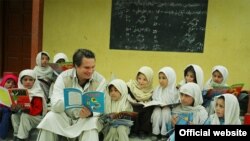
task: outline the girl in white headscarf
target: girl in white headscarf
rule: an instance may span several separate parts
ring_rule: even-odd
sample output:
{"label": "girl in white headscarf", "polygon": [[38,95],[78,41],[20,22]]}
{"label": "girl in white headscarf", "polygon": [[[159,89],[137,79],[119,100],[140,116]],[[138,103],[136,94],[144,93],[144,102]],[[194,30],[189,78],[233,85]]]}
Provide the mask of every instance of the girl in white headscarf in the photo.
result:
{"label": "girl in white headscarf", "polygon": [[139,70],[136,75],[136,79],[134,80],[130,80],[127,84],[127,85],[129,89],[129,94],[128,99],[131,103],[133,107],[133,111],[138,113],[138,117],[135,119],[134,124],[131,129],[131,133],[133,137],[135,134],[139,134],[141,139],[145,139],[145,135],[148,134],[152,133],[152,130],[151,117],[153,109],[153,106],[143,108],[143,105],[138,104],[138,102],[147,102],[152,100],[153,86],[153,69],[147,66],[142,66]]}
{"label": "girl in white headscarf", "polygon": [[[174,126],[177,124],[183,124],[179,122],[184,119],[187,124],[204,124],[204,123],[208,117],[207,111],[205,109],[201,104],[203,103],[203,101],[200,88],[196,83],[191,82],[184,84],[180,89],[180,99],[181,105],[180,105],[176,107],[172,110],[172,125]],[[174,141],[175,137],[174,133],[170,136],[170,140],[173,141]],[[182,114],[190,116],[188,118],[184,117],[182,117]]]}
{"label": "girl in white headscarf", "polygon": [[[177,103],[178,101],[179,103],[179,98],[178,93],[176,87],[176,74],[173,68],[169,67],[165,67],[161,69],[160,70],[158,74],[159,76],[159,84],[161,84],[155,88],[157,89],[155,89],[152,97],[154,101],[158,101],[168,105]],[[158,106],[157,105],[154,109],[151,119],[152,123],[152,131],[153,135],[157,136],[158,140],[160,138],[160,134],[162,136],[162,140],[164,140],[165,136],[166,136],[168,131],[166,126],[167,122],[171,122],[171,111],[170,107],[166,106],[162,107]]]}
{"label": "girl in white headscarf", "polygon": [[238,100],[235,95],[226,93],[228,94],[223,94],[219,96],[215,97],[215,113],[211,115],[210,116],[208,120],[204,123],[210,125],[208,124],[214,125],[212,124],[219,125],[239,125],[241,124],[240,117],[240,109]]}
{"label": "girl in white headscarf", "polygon": [[44,51],[40,52],[39,52],[36,57],[36,61],[37,65],[35,66],[34,70],[38,79],[40,83],[40,85],[42,89],[43,90],[46,97],[45,97],[47,102],[49,102],[49,93],[51,84],[53,80],[53,69],[49,66],[49,62],[50,58],[48,53]]}
{"label": "girl in white headscarf", "polygon": [[36,74],[38,79],[42,79],[48,81],[52,80],[53,69],[50,67],[48,63],[49,63],[50,57],[48,53],[44,51],[40,52],[39,52],[36,57],[36,64],[37,64],[34,69],[34,70]]}
{"label": "girl in white headscarf", "polygon": [[[115,79],[111,81],[108,86],[108,93],[105,98],[105,104],[106,102],[105,109],[105,113],[107,114],[112,113],[116,113],[126,111],[133,111],[133,109],[131,105],[127,99],[128,93],[128,89],[126,84],[123,80],[119,79]],[[113,141],[117,140],[122,141],[129,141],[128,135],[130,130],[130,128],[126,126],[122,125],[120,125],[116,127],[110,126],[108,132],[104,133],[104,141]]]}
{"label": "girl in white headscarf", "polygon": [[219,65],[212,67],[212,74],[211,78],[207,81],[204,87],[204,94],[203,92],[204,98],[204,104],[203,104],[206,108],[208,112],[209,116],[210,115],[214,113],[214,98],[212,97],[207,97],[206,93],[209,89],[213,89],[215,87],[223,87],[228,86],[226,82],[227,82],[228,76],[229,74],[227,68],[223,66]]}
{"label": "girl in white headscarf", "polygon": [[46,102],[44,97],[44,93],[41,88],[37,79],[37,77],[34,71],[35,70],[27,69],[20,72],[18,80],[18,88],[25,89],[29,90],[28,91],[29,96],[30,100],[30,108],[26,109],[19,107],[20,108],[18,112],[12,115],[11,119],[14,130],[14,137],[21,139],[27,139],[29,135],[29,131],[33,128],[37,128],[36,127],[40,122],[41,121],[43,116],[47,113],[47,108]]}
{"label": "girl in white headscarf", "polygon": [[190,64],[185,68],[184,73],[184,78],[177,86],[178,89],[183,85],[189,82],[193,82],[198,84],[201,90],[203,90],[204,76],[202,68],[198,65],[194,64]]}

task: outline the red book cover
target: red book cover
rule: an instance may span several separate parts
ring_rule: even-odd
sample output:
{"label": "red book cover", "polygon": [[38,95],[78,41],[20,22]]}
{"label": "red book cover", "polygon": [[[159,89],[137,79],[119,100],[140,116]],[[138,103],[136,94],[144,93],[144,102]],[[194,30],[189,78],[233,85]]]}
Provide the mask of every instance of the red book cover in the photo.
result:
{"label": "red book cover", "polygon": [[13,105],[24,105],[22,106],[28,109],[30,108],[31,104],[30,105],[30,100],[29,96],[28,91],[27,89],[13,88],[14,89],[9,89],[9,92],[11,99]]}

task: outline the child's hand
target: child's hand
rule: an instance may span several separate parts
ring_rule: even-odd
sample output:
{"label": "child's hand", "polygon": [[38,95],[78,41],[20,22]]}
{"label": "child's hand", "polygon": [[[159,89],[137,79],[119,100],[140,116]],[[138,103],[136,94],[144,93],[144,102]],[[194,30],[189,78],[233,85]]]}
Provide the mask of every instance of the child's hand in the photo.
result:
{"label": "child's hand", "polygon": [[173,115],[172,118],[171,122],[173,126],[173,128],[176,124],[178,120],[178,116],[177,115]]}
{"label": "child's hand", "polygon": [[80,112],[79,115],[80,118],[86,118],[92,115],[92,113],[87,107],[83,107]]}

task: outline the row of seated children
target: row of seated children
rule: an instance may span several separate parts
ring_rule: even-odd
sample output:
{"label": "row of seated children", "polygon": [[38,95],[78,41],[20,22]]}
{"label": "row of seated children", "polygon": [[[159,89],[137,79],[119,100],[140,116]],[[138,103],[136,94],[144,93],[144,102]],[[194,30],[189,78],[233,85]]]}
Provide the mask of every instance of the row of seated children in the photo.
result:
{"label": "row of seated children", "polygon": [[[14,132],[14,140],[23,139],[28,138],[29,132],[31,129],[36,127],[41,120],[43,116],[47,111],[47,104],[49,96],[45,94],[50,92],[48,90],[51,88],[49,83],[54,82],[58,74],[52,71],[48,64],[49,60],[49,55],[45,52],[39,52],[36,59],[37,66],[35,66],[34,70],[28,69],[21,71],[18,78],[15,74],[7,74],[3,76],[0,86],[7,89],[16,88],[23,88],[28,89],[29,94],[31,101],[31,105],[29,110],[19,105],[12,105],[11,108],[5,106],[1,104],[0,107],[0,139],[5,139],[9,132],[11,127],[13,126]],[[67,57],[64,53],[57,53],[54,57],[54,62],[57,63],[69,61]],[[12,125],[10,124],[12,121]]]}
{"label": "row of seated children", "polygon": [[[140,68],[136,76],[136,80],[130,80],[127,84],[129,94],[127,99],[128,99],[132,106],[134,111],[139,113],[137,119],[135,119],[134,124],[131,129],[131,134],[139,134],[141,138],[145,138],[145,134],[152,133],[152,131],[155,136],[161,134],[164,140],[167,133],[166,122],[170,122],[168,121],[171,120],[171,108],[159,108],[149,107],[145,108],[141,105],[136,104],[134,103],[141,102],[145,102],[153,100],[151,99],[157,100],[157,99],[169,104],[176,102],[178,95],[178,91],[175,87],[176,79],[175,73],[173,69],[169,67],[162,68],[159,72],[159,81],[160,85],[154,90],[152,85],[153,79],[153,70],[149,67],[145,66]],[[39,78],[39,79],[43,79],[52,78],[53,72],[52,75],[46,73],[51,73],[51,69],[49,69],[47,64],[49,59],[49,55],[45,52],[38,53],[37,62],[38,66],[34,69]],[[197,65],[189,65],[188,67],[194,70],[192,71],[183,71],[186,79],[182,85],[188,82],[188,77],[193,78],[193,81],[199,85],[200,91],[202,90],[203,74],[201,68]],[[46,65],[42,65],[43,60],[45,60]],[[159,112],[161,116],[155,116],[159,114]],[[40,66],[41,68],[37,67]]]}

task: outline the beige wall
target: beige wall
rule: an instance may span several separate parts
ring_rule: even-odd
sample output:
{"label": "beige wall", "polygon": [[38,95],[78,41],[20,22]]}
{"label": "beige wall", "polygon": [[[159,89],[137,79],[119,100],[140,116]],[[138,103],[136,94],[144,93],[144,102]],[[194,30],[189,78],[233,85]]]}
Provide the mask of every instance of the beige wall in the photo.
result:
{"label": "beige wall", "polygon": [[[43,45],[43,49],[49,52],[51,56],[58,52],[64,52],[71,58],[74,51],[78,48],[87,48],[92,50],[96,53],[97,59],[97,70],[105,76],[109,80],[113,74],[118,77],[127,81],[135,76],[136,71],[143,65],[149,65],[156,73],[162,66],[171,66],[176,70],[178,83],[183,77],[183,70],[186,65],[192,63],[200,65],[203,69],[204,73],[205,81],[211,76],[211,70],[214,65],[222,64],[228,68],[229,72],[228,84],[231,84],[241,82],[245,83],[245,89],[250,89],[250,76],[249,72],[250,68],[250,59],[249,55],[250,49],[250,0],[209,0],[204,52],[200,53],[161,52],[147,51],[109,50],[110,23],[111,19],[111,0],[45,0],[44,7],[44,22]],[[157,76],[155,72],[154,85],[158,85]]]}

